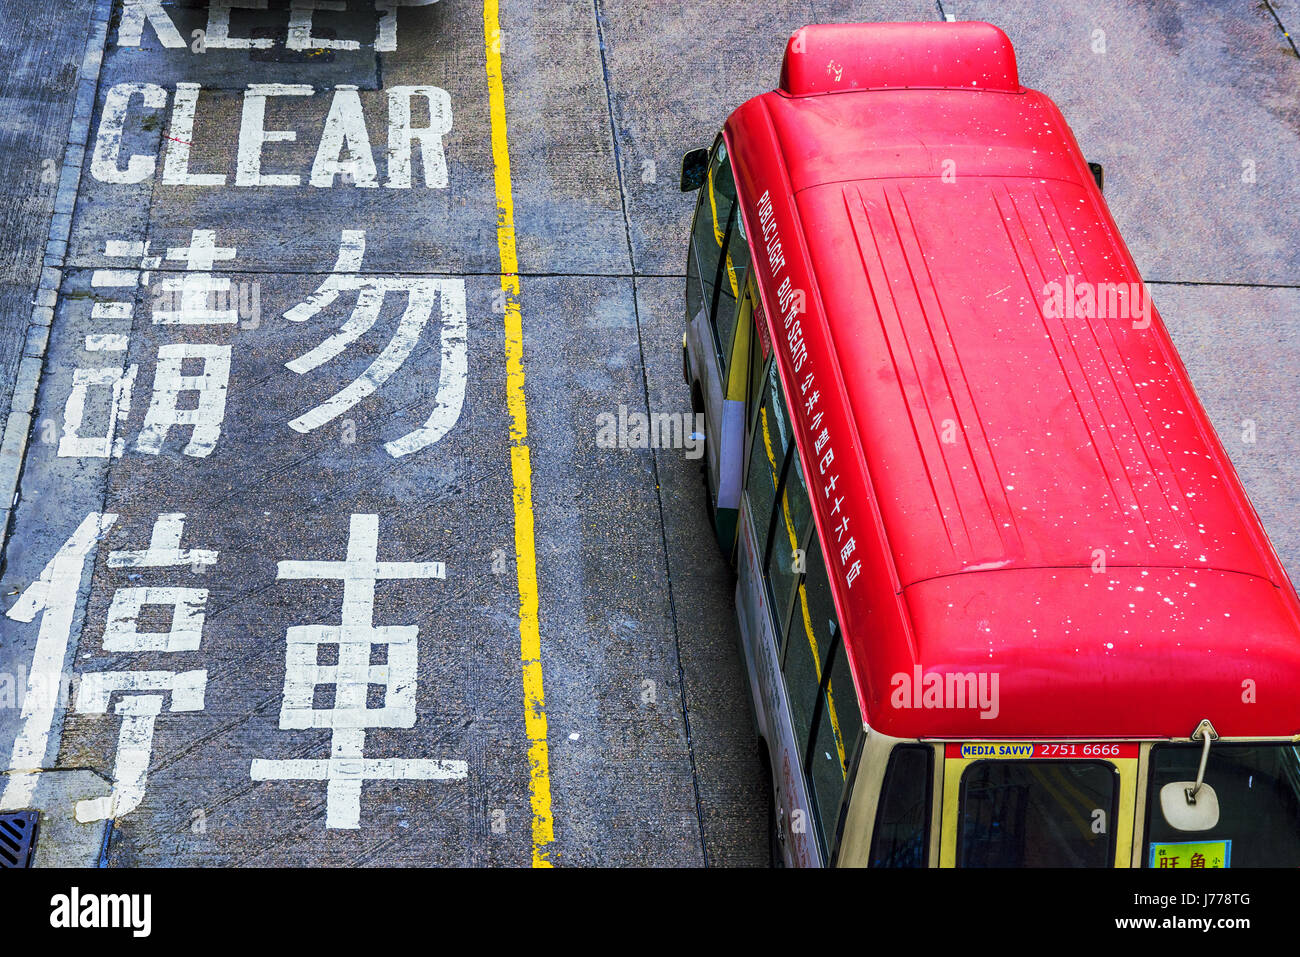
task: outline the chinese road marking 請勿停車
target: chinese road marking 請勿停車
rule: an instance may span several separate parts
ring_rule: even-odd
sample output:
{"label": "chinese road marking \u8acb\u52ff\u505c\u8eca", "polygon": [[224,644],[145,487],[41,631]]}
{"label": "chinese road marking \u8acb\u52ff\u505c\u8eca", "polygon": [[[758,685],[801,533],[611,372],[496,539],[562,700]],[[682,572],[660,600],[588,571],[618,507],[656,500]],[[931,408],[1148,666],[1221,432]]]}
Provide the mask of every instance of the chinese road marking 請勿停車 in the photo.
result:
{"label": "chinese road marking \u8acb\u52ff\u505c\u8eca", "polygon": [[[112,789],[108,796],[76,802],[76,819],[85,822],[119,818],[137,808],[144,798],[156,722],[166,695],[170,694],[170,712],[203,711],[207,670],[193,669],[185,671],[121,670],[83,674],[74,707],[78,714],[107,715],[115,692],[122,694],[112,711],[122,718],[114,764]],[[132,585],[115,589],[102,638],[102,650],[120,653],[155,651],[170,654],[196,652],[200,648],[208,590],[203,588]],[[197,575],[218,561],[216,550],[181,548],[185,513],[165,513],[157,515],[147,548],[111,550],[107,558],[108,569],[131,569],[134,580],[151,570],[182,567]],[[173,610],[167,632],[140,632],[137,623],[145,606],[168,606]]]}

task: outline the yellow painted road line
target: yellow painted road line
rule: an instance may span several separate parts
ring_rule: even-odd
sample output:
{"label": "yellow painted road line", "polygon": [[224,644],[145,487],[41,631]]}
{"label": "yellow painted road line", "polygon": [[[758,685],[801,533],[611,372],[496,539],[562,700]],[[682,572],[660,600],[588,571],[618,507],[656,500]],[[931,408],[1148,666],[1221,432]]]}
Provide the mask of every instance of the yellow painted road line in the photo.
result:
{"label": "yellow painted road line", "polygon": [[541,651],[530,460],[528,447],[523,359],[523,334],[511,178],[500,49],[499,3],[495,0],[484,0],[484,20],[495,186],[498,211],[498,241],[505,309],[506,394],[511,420],[511,460],[517,573],[519,597],[520,649],[522,665],[526,732],[529,740],[530,798],[532,817],[532,866],[550,867],[548,846],[553,840],[553,827],[546,718]]}

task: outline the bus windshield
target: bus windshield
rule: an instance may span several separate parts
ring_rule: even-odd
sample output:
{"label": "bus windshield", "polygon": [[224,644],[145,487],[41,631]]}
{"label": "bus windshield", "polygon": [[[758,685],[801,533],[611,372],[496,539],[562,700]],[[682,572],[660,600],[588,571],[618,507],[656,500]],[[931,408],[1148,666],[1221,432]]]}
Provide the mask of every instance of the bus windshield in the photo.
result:
{"label": "bus windshield", "polygon": [[1147,843],[1143,866],[1162,868],[1215,867],[1300,867],[1300,747],[1286,744],[1214,744],[1210,749],[1204,780],[1217,794],[1221,816],[1215,828],[1190,833],[1176,830],[1165,821],[1160,805],[1160,788],[1175,781],[1195,781],[1202,749],[1200,745],[1159,745],[1152,749],[1147,801]]}
{"label": "bus windshield", "polygon": [[1119,779],[1114,766],[1104,761],[1039,760],[993,760],[976,762],[966,769],[961,782],[957,867],[1110,867],[1113,857],[1112,828],[1107,824],[1114,819],[1119,793]]}

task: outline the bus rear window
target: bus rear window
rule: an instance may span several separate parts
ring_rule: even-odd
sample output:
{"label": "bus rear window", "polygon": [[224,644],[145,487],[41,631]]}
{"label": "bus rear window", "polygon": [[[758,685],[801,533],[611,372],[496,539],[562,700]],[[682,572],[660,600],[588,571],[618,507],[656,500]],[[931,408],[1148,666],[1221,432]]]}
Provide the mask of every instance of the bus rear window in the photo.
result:
{"label": "bus rear window", "polygon": [[1099,761],[1039,760],[992,760],[975,762],[966,769],[961,781],[957,861],[958,867],[1110,867],[1113,857],[1113,822],[1118,802],[1119,775],[1113,765]]}
{"label": "bus rear window", "polygon": [[1143,866],[1161,868],[1228,867],[1300,867],[1300,748],[1292,745],[1213,744],[1210,748],[1204,781],[1214,789],[1219,805],[1219,822],[1212,829],[1190,832],[1176,830],[1166,822],[1160,807],[1160,788],[1175,781],[1195,781],[1202,749],[1200,745],[1159,745],[1152,748],[1147,805],[1147,842]]}

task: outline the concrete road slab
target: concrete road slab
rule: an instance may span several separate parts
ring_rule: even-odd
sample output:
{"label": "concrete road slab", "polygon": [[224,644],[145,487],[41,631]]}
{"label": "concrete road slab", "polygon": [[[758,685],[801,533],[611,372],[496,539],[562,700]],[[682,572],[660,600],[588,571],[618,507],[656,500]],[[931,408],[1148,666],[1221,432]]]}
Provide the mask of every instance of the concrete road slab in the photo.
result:
{"label": "concrete road slab", "polygon": [[1300,485],[1300,412],[1292,398],[1300,387],[1300,372],[1295,331],[1300,325],[1300,290],[1211,286],[1156,286],[1155,299],[1199,395],[1293,583],[1300,582],[1300,532],[1295,523],[1296,490]]}
{"label": "concrete road slab", "polygon": [[988,20],[1006,31],[1015,45],[1022,83],[1045,92],[1058,103],[1088,159],[1105,166],[1106,199],[1144,278],[1157,280],[1288,284],[1300,277],[1300,256],[1292,239],[1300,226],[1294,190],[1300,171],[1300,63],[1264,4],[1128,3],[1117,0],[1086,4],[1008,0],[944,0],[943,10],[961,20]]}
{"label": "concrete road slab", "polygon": [[599,0],[594,6],[599,23],[622,178],[636,269],[649,274],[685,274],[685,237],[693,210],[693,198],[679,191],[680,159],[688,149],[711,146],[728,114],[747,99],[776,87],[785,46],[790,34],[808,23],[937,20],[936,5],[928,0],[886,0],[827,4],[812,2],[771,4],[758,8],[741,0],[656,6],[622,0]]}
{"label": "concrete road slab", "polygon": [[0,105],[5,119],[0,124],[0,180],[6,184],[6,201],[0,209],[0,332],[0,409],[8,410],[34,296],[42,278],[49,230],[63,171],[65,149],[76,100],[78,75],[91,31],[94,0],[83,0],[55,5],[32,5],[16,0],[0,2],[0,47],[5,51],[5,69],[0,76]]}

